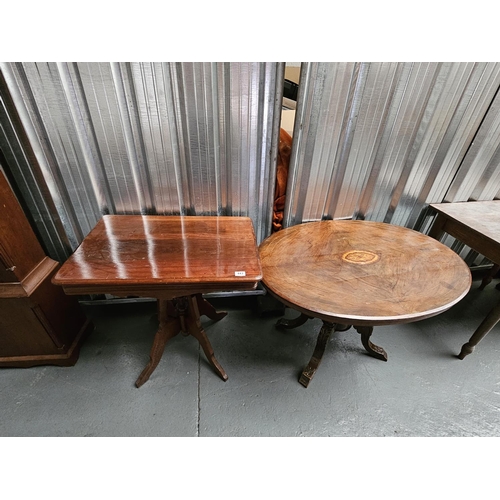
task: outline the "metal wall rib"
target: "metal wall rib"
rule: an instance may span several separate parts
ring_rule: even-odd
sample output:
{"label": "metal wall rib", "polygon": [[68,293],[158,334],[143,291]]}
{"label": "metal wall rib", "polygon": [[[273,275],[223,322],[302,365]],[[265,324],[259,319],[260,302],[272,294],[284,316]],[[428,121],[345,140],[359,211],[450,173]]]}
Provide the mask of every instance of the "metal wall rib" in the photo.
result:
{"label": "metal wall rib", "polygon": [[500,194],[500,169],[497,161],[500,157],[500,98],[496,95],[500,84],[500,63],[304,63],[302,67],[285,213],[285,226],[307,221],[335,218],[353,218],[389,222],[426,232],[429,222],[427,207],[429,203],[475,199],[493,199]]}
{"label": "metal wall rib", "polygon": [[[53,232],[43,231],[44,242],[60,260],[75,248],[103,215],[108,213],[129,214],[246,215],[252,218],[259,242],[270,233],[271,223],[284,64],[267,63],[1,63],[0,68],[34,152],[36,162],[8,165],[18,173],[41,174],[62,224],[69,247],[58,241]],[[20,181],[20,188],[27,199],[32,196],[33,184]],[[2,145],[16,142],[4,134]]]}
{"label": "metal wall rib", "polygon": [[[51,255],[62,261],[105,213],[249,215],[253,220],[259,242],[270,234],[284,64],[269,63],[0,63],[0,68],[18,118],[14,121],[4,98],[0,107],[0,146]],[[348,62],[342,63],[304,63],[302,67],[285,211],[285,225],[331,218],[355,218],[389,222],[426,232],[433,219],[427,204],[448,201],[485,200],[500,197],[500,63]],[[446,241],[469,262],[481,257],[459,243]],[[24,139],[20,137],[18,122],[22,124]]]}

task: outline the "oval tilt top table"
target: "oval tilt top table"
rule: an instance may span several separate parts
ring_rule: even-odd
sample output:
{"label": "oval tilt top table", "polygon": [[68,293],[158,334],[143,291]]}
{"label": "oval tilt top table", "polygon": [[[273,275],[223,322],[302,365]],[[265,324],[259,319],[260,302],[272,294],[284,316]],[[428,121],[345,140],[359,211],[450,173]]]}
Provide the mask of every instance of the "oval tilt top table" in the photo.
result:
{"label": "oval tilt top table", "polygon": [[253,290],[262,277],[255,236],[251,219],[247,217],[201,216],[161,216],[105,215],[53,278],[53,284],[60,285],[67,294],[98,294],[107,293],[118,296],[152,297],[158,299],[159,328],[154,339],[149,362],[135,383],[138,388],[147,381],[159,363],[167,341],[180,332],[194,336],[199,342],[212,366],[223,380],[227,380],[227,375],[214,356],[214,352],[200,321],[200,315],[205,315],[214,320],[221,320],[227,313],[217,311],[202,297],[202,293],[220,291]]}
{"label": "oval tilt top table", "polygon": [[390,224],[365,221],[335,220],[299,224],[275,233],[262,242],[259,249],[263,275],[262,281],[269,292],[286,305],[302,313],[295,320],[279,320],[277,327],[292,328],[302,325],[310,318],[320,318],[323,322],[312,358],[298,381],[306,388],[313,377],[323,356],[328,339],[333,330],[343,331],[353,326],[361,335],[362,344],[369,354],[381,360],[387,361],[386,351],[370,342],[374,326],[413,322],[440,314],[461,300],[469,292],[472,274],[462,258],[446,246],[431,238],[413,230]]}

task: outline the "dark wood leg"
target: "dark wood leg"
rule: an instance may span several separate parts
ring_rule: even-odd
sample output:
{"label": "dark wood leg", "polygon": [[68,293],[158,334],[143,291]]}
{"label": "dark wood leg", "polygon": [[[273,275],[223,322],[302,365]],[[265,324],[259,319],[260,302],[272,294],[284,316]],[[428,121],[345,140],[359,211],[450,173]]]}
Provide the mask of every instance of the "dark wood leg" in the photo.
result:
{"label": "dark wood leg", "polygon": [[188,311],[186,318],[188,333],[195,337],[200,344],[208,360],[215,370],[225,382],[228,378],[226,373],[215,357],[213,349],[201,324],[197,300],[195,296],[192,296],[187,299],[189,304]]}
{"label": "dark wood leg", "polygon": [[140,375],[135,384],[137,388],[143,385],[149,378],[159,363],[165,348],[166,343],[172,338],[179,333],[181,329],[179,320],[168,315],[168,311],[171,306],[166,300],[159,300],[158,303],[159,328],[154,338],[153,345],[150,352],[150,360],[149,362]]}
{"label": "dark wood leg", "polygon": [[309,319],[311,319],[310,317],[302,313],[296,318],[292,319],[288,319],[282,318],[278,320],[275,326],[278,328],[288,329],[292,329],[302,325]]}
{"label": "dark wood leg", "polygon": [[373,327],[369,326],[355,326],[355,329],[361,334],[361,338],[362,344],[369,354],[374,357],[383,361],[387,361],[387,354],[384,349],[380,347],[375,345],[369,340],[371,335],[373,331]]}
{"label": "dark wood leg", "polygon": [[332,332],[335,328],[335,324],[324,321],[318,336],[317,342],[312,356],[308,364],[302,373],[299,379],[300,384],[307,388],[315,373],[321,361],[329,338]]}
{"label": "dark wood leg", "polygon": [[483,290],[492,280],[495,274],[499,271],[500,267],[500,265],[494,264],[490,271],[484,276],[480,286],[479,286],[478,290]]}
{"label": "dark wood leg", "polygon": [[462,346],[460,354],[458,356],[459,359],[463,360],[468,354],[472,353],[475,347],[491,330],[500,320],[500,303],[498,303],[489,313],[473,334],[467,343]]}
{"label": "dark wood leg", "polygon": [[217,321],[223,318],[227,315],[227,312],[223,311],[218,312],[208,301],[203,298],[201,294],[198,294],[195,296],[199,312],[200,315],[204,315],[213,320]]}
{"label": "dark wood leg", "polygon": [[428,236],[437,240],[441,240],[440,239],[444,232],[444,226],[447,220],[447,217],[442,214],[438,213],[435,219],[434,220],[432,225],[428,234]]}

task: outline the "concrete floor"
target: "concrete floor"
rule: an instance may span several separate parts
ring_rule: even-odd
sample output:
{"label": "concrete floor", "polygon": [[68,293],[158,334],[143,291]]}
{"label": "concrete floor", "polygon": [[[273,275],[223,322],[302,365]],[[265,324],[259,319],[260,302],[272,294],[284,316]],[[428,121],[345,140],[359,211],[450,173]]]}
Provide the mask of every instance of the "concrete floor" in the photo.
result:
{"label": "concrete floor", "polygon": [[[85,306],[96,327],[83,346],[77,365],[67,368],[50,366],[0,370],[0,436],[310,436],[500,436],[500,339],[497,327],[479,344],[474,353],[461,361],[456,358],[461,346],[500,298],[493,282],[483,293],[477,290],[480,281],[474,281],[472,289],[464,300],[442,315],[416,323],[375,328],[372,340],[388,352],[388,363],[367,356],[354,329],[333,334],[318,372],[307,389],[298,384],[299,375],[311,356],[321,322],[315,319],[292,331],[275,330],[276,315],[258,315],[255,298],[213,299],[214,306],[230,311],[228,316],[216,323],[204,318],[203,323],[219,361],[230,377],[225,383],[214,373],[194,338],[179,335],[168,344],[161,362],[149,381],[138,390],[133,384],[149,358],[149,351],[156,328],[155,302]],[[295,313],[287,308],[286,315],[292,317]]]}

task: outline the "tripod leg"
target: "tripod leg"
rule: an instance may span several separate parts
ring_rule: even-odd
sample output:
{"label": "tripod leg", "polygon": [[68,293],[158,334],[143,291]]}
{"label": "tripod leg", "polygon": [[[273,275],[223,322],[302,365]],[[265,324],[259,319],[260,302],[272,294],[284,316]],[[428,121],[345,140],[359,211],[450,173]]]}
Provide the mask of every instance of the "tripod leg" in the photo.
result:
{"label": "tripod leg", "polygon": [[374,344],[369,340],[371,335],[373,331],[373,327],[369,326],[355,326],[355,329],[361,334],[361,338],[362,344],[369,354],[374,357],[383,361],[387,361],[387,354],[384,349]]}
{"label": "tripod leg", "polygon": [[300,384],[307,388],[315,373],[321,361],[329,338],[335,327],[335,324],[324,321],[319,333],[316,345],[312,356],[308,364],[302,373],[299,379]]}
{"label": "tripod leg", "polygon": [[159,329],[155,335],[152,347],[150,353],[150,360],[149,362],[140,375],[135,384],[137,388],[143,385],[149,378],[158,365],[164,351],[165,346],[168,341],[180,332],[180,325],[178,319],[168,316],[168,301],[162,300],[158,300],[159,320]]}
{"label": "tripod leg", "polygon": [[202,315],[206,316],[210,319],[217,321],[223,318],[227,315],[227,312],[223,311],[218,312],[208,301],[203,298],[201,294],[197,294],[195,295],[200,317]]}
{"label": "tripod leg", "polygon": [[189,298],[189,305],[188,314],[186,318],[188,333],[195,337],[200,344],[208,360],[220,377],[225,381],[229,378],[226,373],[215,357],[213,349],[201,324],[197,302],[195,296],[193,296]]}
{"label": "tripod leg", "polygon": [[277,328],[290,329],[295,328],[304,324],[310,317],[302,313],[297,318],[291,319],[280,318],[277,322],[276,325]]}

